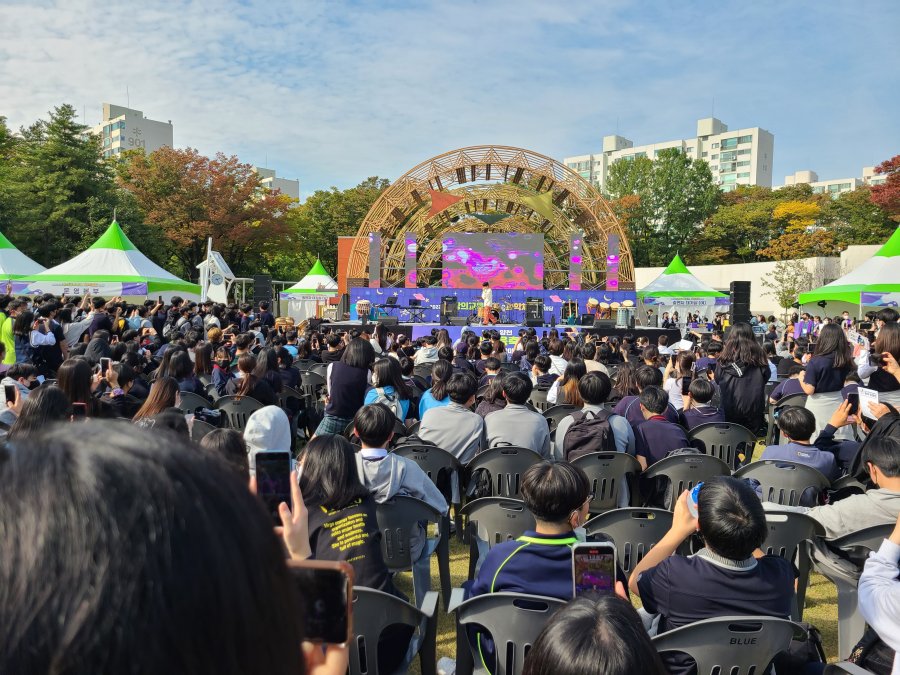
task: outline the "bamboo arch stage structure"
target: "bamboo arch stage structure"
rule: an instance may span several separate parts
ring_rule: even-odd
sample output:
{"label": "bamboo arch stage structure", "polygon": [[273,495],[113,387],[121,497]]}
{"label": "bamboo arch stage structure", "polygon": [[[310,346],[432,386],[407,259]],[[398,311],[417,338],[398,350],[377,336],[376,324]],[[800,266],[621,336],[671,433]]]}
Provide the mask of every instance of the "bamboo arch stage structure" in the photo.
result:
{"label": "bamboo arch stage structure", "polygon": [[381,234],[382,283],[386,286],[402,286],[404,282],[405,237],[409,234],[416,234],[420,280],[433,281],[435,276],[439,279],[443,236],[458,232],[518,232],[544,235],[545,288],[565,288],[567,284],[571,237],[582,232],[582,283],[584,288],[603,288],[609,235],[617,235],[619,239],[619,289],[634,290],[634,266],[627,237],[610,206],[597,189],[575,172],[554,159],[526,149],[504,146],[485,145],[462,148],[439,155],[419,164],[398,179],[375,202],[367,214],[357,234],[348,262],[348,279],[366,279],[369,259],[368,240],[369,234]]}

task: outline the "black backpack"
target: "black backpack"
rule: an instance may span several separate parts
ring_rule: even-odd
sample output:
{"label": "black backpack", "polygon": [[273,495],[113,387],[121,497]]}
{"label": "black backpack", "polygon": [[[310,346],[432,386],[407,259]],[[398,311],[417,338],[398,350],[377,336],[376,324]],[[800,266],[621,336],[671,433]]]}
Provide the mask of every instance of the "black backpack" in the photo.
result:
{"label": "black backpack", "polygon": [[596,452],[616,452],[615,440],[608,419],[612,413],[606,410],[602,410],[596,413],[579,411],[572,414],[573,422],[566,432],[563,442],[563,450],[566,460],[571,462],[581,456]]}

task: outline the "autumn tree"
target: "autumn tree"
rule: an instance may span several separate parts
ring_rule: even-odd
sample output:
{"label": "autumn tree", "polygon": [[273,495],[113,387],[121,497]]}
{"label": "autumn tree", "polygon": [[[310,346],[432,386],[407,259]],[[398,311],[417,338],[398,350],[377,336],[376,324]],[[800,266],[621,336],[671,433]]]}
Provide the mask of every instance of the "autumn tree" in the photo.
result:
{"label": "autumn tree", "polygon": [[788,311],[801,293],[812,290],[814,283],[814,276],[800,260],[783,260],[776,263],[773,270],[763,281],[767,289],[762,295],[774,298],[778,304],[784,311],[784,318],[787,318]]}
{"label": "autumn tree", "polygon": [[884,210],[893,221],[900,222],[900,155],[896,155],[889,160],[885,161],[875,168],[876,175],[887,175],[886,181],[879,185],[872,186],[871,191],[872,202]]}
{"label": "autumn tree", "polygon": [[870,188],[865,185],[854,190],[842,193],[836,199],[831,199],[822,207],[820,221],[830,229],[841,248],[852,245],[882,244],[890,237],[897,225],[880,206],[873,202]]}
{"label": "autumn tree", "polygon": [[194,278],[196,265],[205,260],[208,237],[212,237],[214,248],[222,253],[235,273],[247,275],[263,271],[265,249],[280,246],[287,248],[291,245],[286,219],[290,198],[267,191],[250,165],[239,161],[237,157],[221,154],[209,158],[190,148],[181,150],[164,147],[148,155],[139,152],[128,153],[118,167],[118,178],[121,186],[133,194],[137,205],[144,214],[146,223],[159,227],[171,246],[171,252],[183,277]]}

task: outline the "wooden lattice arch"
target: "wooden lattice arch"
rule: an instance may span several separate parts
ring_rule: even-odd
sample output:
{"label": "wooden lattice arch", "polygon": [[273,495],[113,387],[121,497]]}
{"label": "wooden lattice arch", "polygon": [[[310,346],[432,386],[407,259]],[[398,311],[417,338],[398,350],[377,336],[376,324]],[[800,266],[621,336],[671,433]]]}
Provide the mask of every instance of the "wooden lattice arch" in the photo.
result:
{"label": "wooden lattice arch", "polygon": [[[574,232],[583,232],[583,283],[586,288],[602,288],[609,234],[618,234],[620,242],[619,289],[634,290],[634,268],[628,239],[608,203],[598,191],[578,174],[552,158],[525,149],[503,146],[474,146],[448,152],[423,162],[403,175],[381,195],[368,212],[359,230],[349,259],[348,278],[366,279],[368,259],[368,234],[374,233],[382,235],[382,281],[389,286],[402,285],[404,280],[405,234],[416,233],[419,247],[419,268],[439,266],[442,236],[455,232],[523,232],[545,235],[545,284],[549,289],[566,287],[569,256],[568,240]],[[433,216],[429,215],[431,204],[429,189],[457,195],[463,198]],[[542,215],[524,200],[552,191],[552,214]],[[488,223],[471,216],[475,214],[507,214],[511,216],[494,223]]]}

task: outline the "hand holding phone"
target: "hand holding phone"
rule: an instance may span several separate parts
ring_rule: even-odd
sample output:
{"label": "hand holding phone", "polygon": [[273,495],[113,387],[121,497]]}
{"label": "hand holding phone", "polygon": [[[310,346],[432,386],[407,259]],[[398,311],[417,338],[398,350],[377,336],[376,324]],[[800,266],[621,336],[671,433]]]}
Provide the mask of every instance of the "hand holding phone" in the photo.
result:
{"label": "hand holding phone", "polygon": [[110,368],[111,364],[111,358],[105,357],[100,358],[100,373],[101,377],[105,377]]}
{"label": "hand holding phone", "polygon": [[572,548],[573,582],[573,593],[575,597],[587,594],[615,594],[616,556],[616,549],[614,544],[610,542],[581,542],[575,544]]}
{"label": "hand holding phone", "polygon": [[682,396],[687,396],[690,392],[690,385],[693,379],[689,376],[683,376],[681,379],[681,390]]}
{"label": "hand holding phone", "polygon": [[289,560],[288,565],[295,582],[298,604],[298,610],[304,612],[301,621],[305,627],[303,640],[320,643],[343,645],[350,641],[353,635],[352,617],[353,585],[353,569],[347,562],[339,561]]}
{"label": "hand holding phone", "polygon": [[292,502],[292,498],[290,462],[290,452],[258,452],[255,457],[257,494],[262,500],[277,525],[282,524],[279,508],[282,503],[286,503],[290,509]]}

